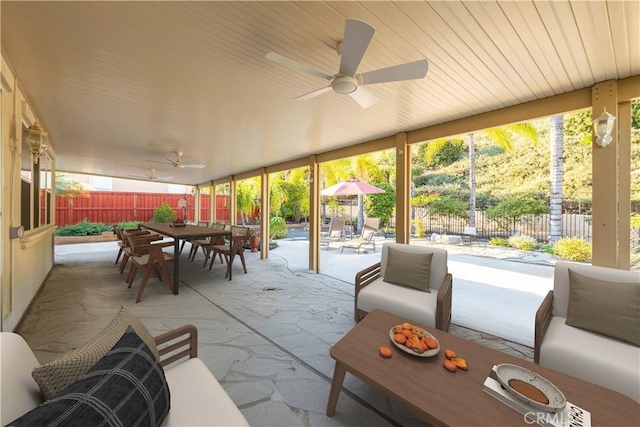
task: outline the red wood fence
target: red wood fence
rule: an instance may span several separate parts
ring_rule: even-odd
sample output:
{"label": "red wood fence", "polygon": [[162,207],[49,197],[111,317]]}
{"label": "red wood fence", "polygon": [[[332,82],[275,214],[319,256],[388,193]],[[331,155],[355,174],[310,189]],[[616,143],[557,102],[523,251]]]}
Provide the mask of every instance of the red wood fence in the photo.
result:
{"label": "red wood fence", "polygon": [[[181,194],[151,193],[110,192],[90,191],[92,192],[84,192],[81,196],[68,198],[61,196],[56,196],[56,225],[61,226],[70,225],[84,221],[111,224],[126,221],[135,221],[146,222],[152,218],[154,209],[159,208],[164,202],[176,211],[178,218],[183,218],[182,208],[178,208],[178,202],[185,195]],[[216,195],[216,220],[221,221],[229,221],[229,195]],[[201,195],[200,221],[210,221],[210,211],[209,207],[210,195]],[[195,217],[195,201],[193,195],[187,194],[187,219],[193,221]]]}

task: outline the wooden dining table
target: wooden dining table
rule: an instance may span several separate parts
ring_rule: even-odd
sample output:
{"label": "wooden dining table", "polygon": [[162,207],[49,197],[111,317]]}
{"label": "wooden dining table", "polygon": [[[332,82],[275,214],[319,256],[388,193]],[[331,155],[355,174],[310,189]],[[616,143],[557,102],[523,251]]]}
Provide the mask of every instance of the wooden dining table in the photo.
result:
{"label": "wooden dining table", "polygon": [[[232,232],[229,230],[218,230],[203,226],[192,225],[188,224],[182,227],[176,227],[171,223],[140,223],[139,227],[154,231],[158,233],[174,239],[174,257],[173,290],[175,295],[179,294],[179,275],[180,241],[186,239],[199,239],[221,237],[228,237],[234,246],[239,243],[232,239]],[[232,280],[232,268],[235,252],[235,250],[231,250],[229,262],[229,280]]]}

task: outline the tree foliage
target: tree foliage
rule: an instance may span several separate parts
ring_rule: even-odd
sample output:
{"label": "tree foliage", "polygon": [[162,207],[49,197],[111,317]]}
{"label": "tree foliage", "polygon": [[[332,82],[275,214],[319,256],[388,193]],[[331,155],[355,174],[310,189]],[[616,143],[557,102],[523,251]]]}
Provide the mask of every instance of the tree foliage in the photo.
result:
{"label": "tree foliage", "polygon": [[71,175],[66,173],[56,172],[55,175],[55,194],[62,196],[68,199],[79,196],[83,193],[83,188],[81,184],[73,179]]}
{"label": "tree foliage", "polygon": [[451,164],[461,159],[464,152],[464,144],[461,138],[457,137],[451,138],[444,138],[431,141],[425,144],[426,146],[424,153],[424,160],[427,167],[434,168],[446,166]]}
{"label": "tree foliage", "polygon": [[375,218],[380,218],[381,222],[381,226],[385,226],[389,224],[389,221],[393,214],[395,207],[396,196],[395,187],[386,182],[377,182],[375,186],[385,190],[385,193],[372,194],[368,195],[364,198],[364,208],[368,217]]}

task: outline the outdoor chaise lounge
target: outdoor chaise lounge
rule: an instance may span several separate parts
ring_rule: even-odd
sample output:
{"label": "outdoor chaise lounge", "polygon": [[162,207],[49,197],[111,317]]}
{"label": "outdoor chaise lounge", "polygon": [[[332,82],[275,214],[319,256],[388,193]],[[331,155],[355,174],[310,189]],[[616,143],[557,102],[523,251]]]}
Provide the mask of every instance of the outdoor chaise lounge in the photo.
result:
{"label": "outdoor chaise lounge", "polygon": [[353,240],[345,242],[342,246],[341,252],[342,254],[345,248],[349,248],[356,249],[356,253],[360,253],[361,249],[366,246],[371,246],[375,253],[375,242],[374,238],[375,234],[379,232],[380,218],[366,218],[363,225],[361,236]]}
{"label": "outdoor chaise lounge", "polygon": [[452,286],[452,276],[448,273],[447,260],[447,250],[423,246],[416,246],[394,243],[385,243],[382,248],[381,261],[357,273],[355,281],[355,300],[354,315],[357,322],[374,309],[380,309],[444,331],[448,330],[451,318]]}
{"label": "outdoor chaise lounge", "polygon": [[321,235],[320,244],[328,246],[333,242],[339,242],[344,241],[345,237],[344,229],[346,222],[346,218],[342,217],[332,217],[330,223],[328,232],[323,232]]}

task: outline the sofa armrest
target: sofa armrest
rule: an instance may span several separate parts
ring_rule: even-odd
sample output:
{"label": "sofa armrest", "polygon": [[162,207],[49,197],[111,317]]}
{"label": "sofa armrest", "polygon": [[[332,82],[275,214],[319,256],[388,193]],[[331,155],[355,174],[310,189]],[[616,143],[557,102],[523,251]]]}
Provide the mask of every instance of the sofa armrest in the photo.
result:
{"label": "sofa armrest", "polygon": [[553,297],[553,291],[549,291],[536,313],[535,320],[534,358],[534,363],[539,364],[540,354],[540,350],[543,339],[552,317]]}
{"label": "sofa armrest", "polygon": [[452,275],[448,272],[445,276],[438,292],[437,298],[436,317],[436,328],[445,332],[449,329],[451,318],[452,296]]}
{"label": "sofa armrest", "polygon": [[198,335],[197,328],[193,325],[186,325],[156,336],[155,340],[160,356],[160,364],[164,367],[185,357],[190,358],[197,358],[197,341]]}
{"label": "sofa armrest", "polygon": [[381,262],[379,262],[357,273],[355,277],[355,295],[354,316],[356,323],[360,321],[363,316],[361,318],[358,308],[358,296],[359,292],[362,288],[366,286],[380,277]]}

